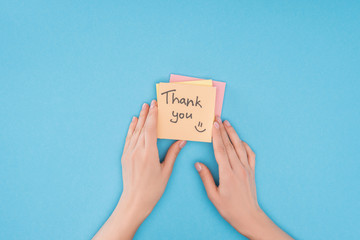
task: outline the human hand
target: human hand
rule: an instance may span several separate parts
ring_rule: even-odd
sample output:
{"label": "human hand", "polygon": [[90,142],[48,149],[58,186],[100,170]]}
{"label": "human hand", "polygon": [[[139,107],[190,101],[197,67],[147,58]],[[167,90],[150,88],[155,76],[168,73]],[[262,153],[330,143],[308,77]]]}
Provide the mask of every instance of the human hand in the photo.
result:
{"label": "human hand", "polygon": [[144,104],[138,120],[135,116],[130,125],[124,148],[122,159],[121,158],[123,173],[123,193],[121,197],[121,201],[130,201],[132,206],[136,209],[140,217],[144,219],[148,216],[162,195],[164,191],[172,171],[175,160],[182,147],[187,143],[184,141],[177,141],[170,147],[163,163],[160,163],[159,155],[157,145],[157,108],[156,101],[153,100],[149,109],[147,104]]}
{"label": "human hand", "polygon": [[217,116],[213,129],[213,145],[215,157],[219,167],[219,187],[215,185],[214,180],[208,168],[203,163],[196,163],[195,166],[204,184],[208,197],[220,213],[238,232],[251,239],[292,239],[271,221],[262,210],[259,206],[257,200],[255,180],[255,154],[245,142],[241,141],[233,127],[225,120],[223,124],[221,119]]}
{"label": "human hand", "polygon": [[175,160],[180,151],[185,145],[187,141],[178,141],[171,145],[167,153],[164,161],[160,163],[159,155],[157,145],[157,102],[153,100],[150,107],[146,104],[143,105],[139,118],[134,117],[130,125],[126,139],[122,157],[121,157],[123,181],[123,192],[117,206],[112,215],[93,239],[132,239],[137,229],[153,209],[161,197],[164,191],[172,171]]}

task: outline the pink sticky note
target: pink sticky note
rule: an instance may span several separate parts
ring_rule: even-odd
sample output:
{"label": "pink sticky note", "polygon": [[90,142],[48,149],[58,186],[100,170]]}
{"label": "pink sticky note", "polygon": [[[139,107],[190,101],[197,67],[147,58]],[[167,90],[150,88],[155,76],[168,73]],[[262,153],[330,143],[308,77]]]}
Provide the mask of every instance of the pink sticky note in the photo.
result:
{"label": "pink sticky note", "polygon": [[[225,90],[226,83],[225,82],[213,81],[213,86],[216,87],[216,96],[215,111],[215,115],[220,116],[221,116],[223,102]],[[202,79],[191,77],[179,75],[171,74],[170,77],[170,82],[176,82],[193,81],[204,80],[206,79]]]}

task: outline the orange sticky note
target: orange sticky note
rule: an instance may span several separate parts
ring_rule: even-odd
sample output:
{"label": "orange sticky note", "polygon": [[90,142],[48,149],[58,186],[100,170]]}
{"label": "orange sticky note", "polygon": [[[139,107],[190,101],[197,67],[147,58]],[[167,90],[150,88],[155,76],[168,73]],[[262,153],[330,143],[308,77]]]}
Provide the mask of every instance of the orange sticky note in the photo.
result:
{"label": "orange sticky note", "polygon": [[215,87],[169,83],[158,83],[158,124],[157,128],[158,134],[158,138],[166,139],[187,140],[192,141],[211,142],[212,134],[212,129],[214,118],[216,91]]}

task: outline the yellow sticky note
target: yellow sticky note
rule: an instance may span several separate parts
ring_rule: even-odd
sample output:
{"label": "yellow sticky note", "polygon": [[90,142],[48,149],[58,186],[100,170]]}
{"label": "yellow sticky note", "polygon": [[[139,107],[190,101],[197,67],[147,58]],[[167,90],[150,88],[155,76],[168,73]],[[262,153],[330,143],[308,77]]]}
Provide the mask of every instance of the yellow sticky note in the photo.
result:
{"label": "yellow sticky note", "polygon": [[[192,81],[180,82],[175,82],[173,83],[180,84],[197,85],[202,86],[208,86],[212,87],[213,85],[212,80],[200,80],[196,81]],[[156,84],[156,95],[158,98],[158,85],[160,84]]]}
{"label": "yellow sticky note", "polygon": [[174,82],[174,83],[181,84],[199,85],[202,86],[212,86],[213,84],[212,85],[212,80],[197,80],[195,81],[178,82]]}
{"label": "yellow sticky note", "polygon": [[172,83],[159,83],[158,86],[158,131],[158,138],[167,139],[185,140],[207,142],[211,142],[212,134],[212,128],[214,119],[214,115],[216,91],[215,87],[193,85]]}

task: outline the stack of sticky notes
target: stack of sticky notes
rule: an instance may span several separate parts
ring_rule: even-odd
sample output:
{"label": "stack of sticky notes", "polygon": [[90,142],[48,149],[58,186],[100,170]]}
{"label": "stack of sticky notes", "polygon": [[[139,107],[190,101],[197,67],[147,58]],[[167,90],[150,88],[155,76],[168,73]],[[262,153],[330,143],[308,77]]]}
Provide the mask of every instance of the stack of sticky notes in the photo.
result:
{"label": "stack of sticky notes", "polygon": [[212,138],[212,127],[215,116],[221,116],[222,107],[226,83],[222,82],[202,79],[178,75],[171,74],[169,83],[160,83],[156,84],[158,107],[158,138],[165,139],[187,140],[205,142],[211,142]]}

